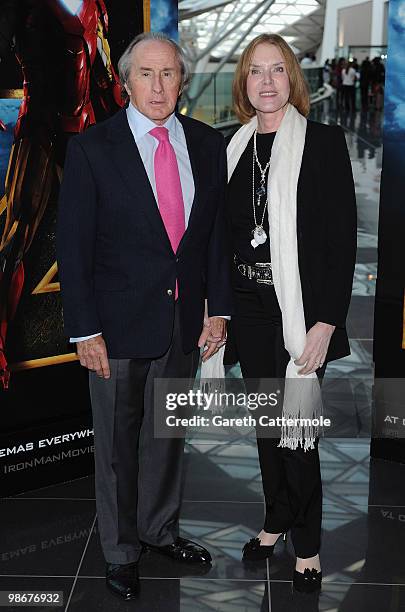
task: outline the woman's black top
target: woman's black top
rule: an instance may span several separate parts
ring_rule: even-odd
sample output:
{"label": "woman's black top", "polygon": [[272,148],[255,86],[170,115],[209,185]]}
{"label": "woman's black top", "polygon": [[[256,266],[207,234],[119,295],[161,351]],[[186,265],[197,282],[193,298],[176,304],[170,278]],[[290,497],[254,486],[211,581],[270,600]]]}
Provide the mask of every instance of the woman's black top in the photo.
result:
{"label": "woman's black top", "polygon": [[[252,198],[253,179],[252,172],[253,135],[240,158],[229,183],[227,204],[228,208],[228,217],[230,221],[231,239],[234,253],[242,260],[247,263],[252,264],[259,262],[270,262],[270,257],[268,211],[264,214],[263,228],[267,235],[267,241],[253,249],[251,242],[255,225],[253,213]],[[257,156],[263,169],[269,160],[276,132],[263,134],[257,133]],[[261,199],[261,206],[256,205],[257,198],[255,195],[256,220],[260,225],[266,198],[265,194]],[[255,162],[255,189],[259,188],[261,175],[258,167]],[[268,170],[265,184],[267,185]]]}

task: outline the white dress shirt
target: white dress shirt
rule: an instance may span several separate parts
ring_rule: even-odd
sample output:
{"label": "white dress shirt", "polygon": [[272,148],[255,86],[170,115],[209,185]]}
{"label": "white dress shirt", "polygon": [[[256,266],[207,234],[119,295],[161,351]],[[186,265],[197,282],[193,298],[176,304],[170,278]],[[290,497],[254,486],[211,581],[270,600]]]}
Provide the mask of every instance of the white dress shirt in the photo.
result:
{"label": "white dress shirt", "polygon": [[[185,220],[185,227],[187,228],[195,193],[195,189],[192,171],[183,126],[173,113],[162,126],[168,129],[169,133],[169,139],[174,149],[177,160],[184,204]],[[158,202],[154,172],[154,155],[159,143],[149,132],[156,127],[155,123],[139,111],[130,103],[126,110],[128,122],[147,174],[158,206]],[[69,339],[71,343],[78,342],[92,338],[101,335],[102,331],[91,335]]]}

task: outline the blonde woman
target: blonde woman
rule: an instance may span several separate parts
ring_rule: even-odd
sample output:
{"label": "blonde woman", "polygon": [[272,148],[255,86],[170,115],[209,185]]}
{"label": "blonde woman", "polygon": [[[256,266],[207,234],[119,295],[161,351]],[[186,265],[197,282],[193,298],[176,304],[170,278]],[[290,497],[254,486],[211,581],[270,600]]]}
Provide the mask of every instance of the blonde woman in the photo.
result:
{"label": "blonde woman", "polygon": [[[288,45],[279,35],[263,34],[253,40],[243,52],[236,69],[233,90],[236,113],[243,125],[228,145],[228,216],[231,236],[233,265],[233,285],[236,313],[232,318],[225,355],[225,364],[239,360],[243,378],[315,378],[323,375],[327,362],[348,355],[350,351],[345,325],[351,292],[356,246],[356,214],[353,178],[343,130],[337,126],[329,126],[306,120],[310,106],[307,87],[300,66]],[[257,438],[266,507],[266,515],[263,528],[243,549],[243,560],[257,560],[269,558],[279,537],[290,529],[297,559],[293,580],[296,590],[311,592],[320,588],[322,575],[319,556],[322,510],[322,491],[317,438],[313,431],[303,429],[299,432],[284,431],[281,438]]]}

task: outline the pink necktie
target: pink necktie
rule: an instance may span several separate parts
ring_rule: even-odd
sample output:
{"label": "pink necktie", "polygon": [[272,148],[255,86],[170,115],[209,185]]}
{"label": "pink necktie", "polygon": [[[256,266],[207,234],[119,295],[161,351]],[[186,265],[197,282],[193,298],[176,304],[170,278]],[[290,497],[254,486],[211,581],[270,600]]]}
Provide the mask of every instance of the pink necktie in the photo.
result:
{"label": "pink necktie", "polygon": [[[154,157],[154,167],[156,187],[159,209],[164,224],[173,250],[176,253],[178,246],[185,231],[185,223],[184,204],[176,154],[169,140],[169,133],[166,127],[157,127],[148,132],[159,141]],[[175,300],[178,296],[178,284],[176,279]]]}

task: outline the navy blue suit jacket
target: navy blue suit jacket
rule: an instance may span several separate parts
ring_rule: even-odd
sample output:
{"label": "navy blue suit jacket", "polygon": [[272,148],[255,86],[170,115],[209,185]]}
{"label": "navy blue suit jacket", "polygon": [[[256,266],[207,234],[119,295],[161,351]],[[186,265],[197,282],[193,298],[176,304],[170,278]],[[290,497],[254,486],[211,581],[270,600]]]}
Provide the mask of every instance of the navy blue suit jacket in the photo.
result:
{"label": "navy blue suit jacket", "polygon": [[138,150],[128,123],[125,110],[121,110],[111,118],[72,138],[68,147],[59,201],[57,240],[57,254],[63,304],[65,330],[68,337],[80,337],[102,331],[110,358],[157,357],[165,353],[170,345],[173,327],[175,280],[179,282],[179,302],[183,349],[186,353],[196,348],[203,322],[204,300],[207,296],[210,316],[232,314],[232,294],[230,284],[230,268],[224,209],[226,182],[226,152],[222,135],[204,123],[178,115],[184,129],[195,185],[195,196],[187,229],[175,254],[172,249]]}

